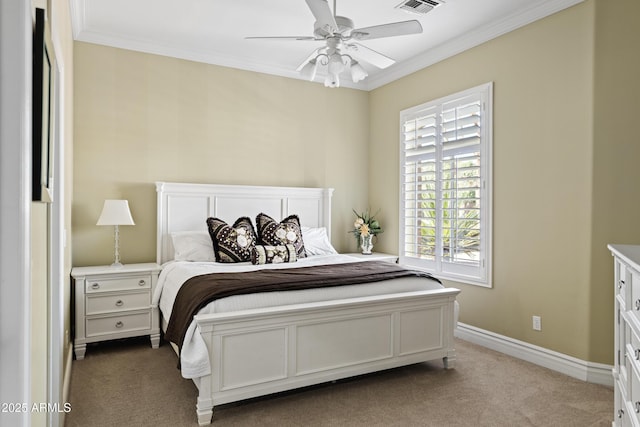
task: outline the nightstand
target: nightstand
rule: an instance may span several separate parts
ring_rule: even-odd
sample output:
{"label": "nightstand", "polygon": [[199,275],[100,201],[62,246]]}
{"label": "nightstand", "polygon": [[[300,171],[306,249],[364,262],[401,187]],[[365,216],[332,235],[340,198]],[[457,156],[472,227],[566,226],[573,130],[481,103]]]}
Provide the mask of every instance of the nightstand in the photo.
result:
{"label": "nightstand", "polygon": [[352,256],[358,258],[359,258],[363,261],[384,261],[392,263],[398,263],[398,256],[384,253],[374,252],[366,255],[361,253],[347,253],[346,255]]}
{"label": "nightstand", "polygon": [[158,308],[151,307],[151,301],[161,268],[158,264],[152,263],[128,264],[121,267],[102,266],[80,267],[73,268],[71,272],[75,288],[75,330],[74,349],[77,360],[84,359],[87,343],[137,336],[149,335],[152,348],[158,348],[160,339],[159,316]]}

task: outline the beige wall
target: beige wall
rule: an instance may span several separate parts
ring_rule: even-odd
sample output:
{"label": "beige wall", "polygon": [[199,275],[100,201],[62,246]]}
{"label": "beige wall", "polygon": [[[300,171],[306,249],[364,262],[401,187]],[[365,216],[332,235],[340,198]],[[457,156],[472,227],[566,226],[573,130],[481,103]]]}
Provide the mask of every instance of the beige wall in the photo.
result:
{"label": "beige wall", "polygon": [[352,208],[366,209],[367,196],[368,93],[347,89],[332,91],[316,84],[165,57],[77,42],[75,46],[75,120],[73,228],[73,266],[111,263],[113,259],[113,229],[95,226],[105,198],[128,198],[136,226],[121,227],[120,238],[122,263],[155,261],[156,205],[155,181],[198,182],[232,184],[334,187],[333,212],[333,242],[339,250],[353,250],[355,246],[347,233],[353,220]]}
{"label": "beige wall", "polygon": [[640,40],[640,27],[636,24],[640,13],[640,3],[636,0],[619,0],[615,1],[597,0],[596,5],[595,33],[596,31],[594,102],[594,163],[592,179],[593,204],[592,208],[593,224],[591,244],[591,281],[590,322],[591,336],[589,360],[607,360],[613,345],[612,329],[613,307],[611,280],[613,262],[606,248],[606,243],[640,244],[639,212],[640,208],[640,166],[640,138],[636,129],[640,112],[640,55],[638,47]]}
{"label": "beige wall", "polygon": [[[383,221],[388,229],[381,249],[397,253],[398,197],[398,152],[399,112],[403,109],[490,81],[494,82],[493,289],[487,289],[455,283],[449,283],[462,289],[460,321],[583,359],[589,359],[589,308],[591,216],[592,134],[594,6],[587,2],[534,23],[371,92],[371,171],[369,178],[370,204],[383,207]],[[542,332],[532,331],[532,315],[542,316]],[[610,361],[608,356],[598,361]]]}

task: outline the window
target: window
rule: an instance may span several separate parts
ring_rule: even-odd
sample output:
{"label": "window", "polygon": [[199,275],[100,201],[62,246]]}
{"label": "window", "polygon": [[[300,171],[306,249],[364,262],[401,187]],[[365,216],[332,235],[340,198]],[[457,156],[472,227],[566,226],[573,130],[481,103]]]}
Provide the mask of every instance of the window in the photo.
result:
{"label": "window", "polygon": [[441,278],[491,287],[491,140],[492,82],[402,111],[400,115],[400,180],[401,186],[400,209],[400,263],[426,270]]}

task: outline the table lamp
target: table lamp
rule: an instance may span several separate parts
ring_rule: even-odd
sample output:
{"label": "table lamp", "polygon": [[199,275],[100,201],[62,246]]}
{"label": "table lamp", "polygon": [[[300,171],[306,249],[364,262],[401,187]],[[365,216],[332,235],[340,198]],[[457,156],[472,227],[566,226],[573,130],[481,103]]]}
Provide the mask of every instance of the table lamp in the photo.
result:
{"label": "table lamp", "polygon": [[124,265],[120,262],[119,251],[119,225],[135,225],[129,209],[128,200],[105,200],[101,215],[98,220],[96,225],[113,225],[115,228],[115,260],[111,267],[121,267]]}

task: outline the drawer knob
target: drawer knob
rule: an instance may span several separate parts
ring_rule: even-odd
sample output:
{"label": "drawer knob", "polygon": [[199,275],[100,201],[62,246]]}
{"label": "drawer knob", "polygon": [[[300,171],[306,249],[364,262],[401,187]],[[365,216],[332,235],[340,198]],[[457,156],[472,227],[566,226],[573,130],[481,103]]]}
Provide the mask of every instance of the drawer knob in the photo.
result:
{"label": "drawer knob", "polygon": [[640,413],[640,401],[636,401],[634,407],[635,405],[635,411],[636,413]]}
{"label": "drawer knob", "polygon": [[618,412],[618,418],[622,418],[624,414],[624,410],[623,409],[619,409]]}
{"label": "drawer knob", "polygon": [[640,310],[640,299],[638,299],[637,301],[636,299],[635,306],[636,310]]}
{"label": "drawer knob", "polygon": [[634,351],[635,357],[636,360],[640,360],[640,349],[637,349]]}
{"label": "drawer knob", "polygon": [[122,328],[124,325],[122,321],[118,321],[115,325],[116,328]]}
{"label": "drawer knob", "polygon": [[119,307],[123,305],[124,304],[122,300],[117,300],[119,301],[116,301],[115,305]]}
{"label": "drawer knob", "polygon": [[99,283],[93,283],[91,286],[92,289],[99,289],[100,287]]}
{"label": "drawer knob", "polygon": [[140,286],[145,286],[146,283],[145,280],[140,280],[138,284]]}
{"label": "drawer knob", "polygon": [[625,282],[624,280],[619,280],[618,288],[620,289],[624,286]]}

